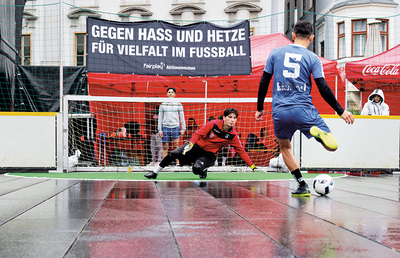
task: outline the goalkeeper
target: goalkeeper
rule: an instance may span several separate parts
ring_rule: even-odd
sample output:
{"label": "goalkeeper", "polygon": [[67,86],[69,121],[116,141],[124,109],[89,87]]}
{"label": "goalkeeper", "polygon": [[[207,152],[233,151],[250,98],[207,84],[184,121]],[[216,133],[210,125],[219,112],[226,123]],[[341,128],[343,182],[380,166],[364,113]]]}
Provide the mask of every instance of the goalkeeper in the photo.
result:
{"label": "goalkeeper", "polygon": [[224,111],[223,120],[213,120],[209,122],[193,134],[190,142],[172,151],[163,159],[155,170],[144,175],[146,178],[155,179],[160,171],[174,160],[179,159],[181,165],[188,165],[193,164],[192,170],[194,174],[199,175],[200,178],[207,178],[207,169],[215,163],[217,153],[224,147],[228,145],[232,146],[239,155],[253,171],[256,167],[252,162],[239,139],[237,132],[233,128],[236,122],[238,115],[238,111],[233,108],[229,108]]}

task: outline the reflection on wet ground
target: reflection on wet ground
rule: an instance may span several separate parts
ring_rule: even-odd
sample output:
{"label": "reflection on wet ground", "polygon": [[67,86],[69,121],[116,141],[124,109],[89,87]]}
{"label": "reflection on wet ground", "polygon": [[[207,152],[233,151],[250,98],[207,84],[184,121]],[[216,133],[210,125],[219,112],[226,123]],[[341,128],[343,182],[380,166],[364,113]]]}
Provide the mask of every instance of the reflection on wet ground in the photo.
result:
{"label": "reflection on wet ground", "polygon": [[379,177],[348,177],[335,179],[335,189],[329,196],[323,197],[314,194],[308,198],[291,197],[290,193],[296,186],[294,181],[225,182],[211,181],[180,182],[128,181],[104,181],[22,178],[0,175],[0,240],[3,244],[0,248],[0,257],[223,257],[227,256],[278,257],[400,257],[400,228],[399,175],[383,175]]}

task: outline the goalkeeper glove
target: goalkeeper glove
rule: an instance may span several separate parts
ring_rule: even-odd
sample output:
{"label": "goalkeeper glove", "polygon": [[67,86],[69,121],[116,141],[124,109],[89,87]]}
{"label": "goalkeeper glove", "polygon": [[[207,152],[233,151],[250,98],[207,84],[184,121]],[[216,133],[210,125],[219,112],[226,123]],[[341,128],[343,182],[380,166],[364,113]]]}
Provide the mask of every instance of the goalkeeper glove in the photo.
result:
{"label": "goalkeeper glove", "polygon": [[256,168],[255,164],[253,164],[249,167],[254,171]]}
{"label": "goalkeeper glove", "polygon": [[182,152],[183,156],[184,155],[188,152],[193,148],[193,143],[191,142],[189,142],[184,148]]}

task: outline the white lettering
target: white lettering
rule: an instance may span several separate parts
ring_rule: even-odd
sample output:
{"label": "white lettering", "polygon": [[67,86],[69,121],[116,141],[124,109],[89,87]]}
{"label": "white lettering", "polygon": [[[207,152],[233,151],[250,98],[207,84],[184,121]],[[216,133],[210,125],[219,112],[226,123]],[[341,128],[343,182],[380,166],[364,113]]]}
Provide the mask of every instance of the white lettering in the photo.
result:
{"label": "white lettering", "polygon": [[231,47],[190,47],[189,50],[189,55],[192,59],[193,57],[197,58],[206,58],[227,57],[231,57],[246,56],[246,54],[244,51],[243,46],[235,46]]}
{"label": "white lettering", "polygon": [[177,41],[180,42],[201,42],[203,39],[203,32],[200,30],[178,30],[177,33]]}
{"label": "white lettering", "polygon": [[113,45],[109,43],[105,43],[104,40],[100,40],[100,43],[92,42],[92,53],[95,53],[96,51],[101,54],[113,54]]}
{"label": "white lettering", "polygon": [[210,42],[232,42],[245,40],[245,30],[246,29],[242,28],[241,29],[225,30],[208,30],[207,33],[207,41]]}
{"label": "white lettering", "polygon": [[399,71],[400,69],[398,64],[386,64],[383,66],[377,66],[367,65],[363,68],[362,73],[364,75],[372,75],[395,76],[399,75],[400,73]]}
{"label": "white lettering", "polygon": [[167,55],[168,46],[154,46],[142,45],[144,46],[136,45],[123,45],[117,44],[117,48],[118,52],[119,55],[140,56],[152,56],[163,57]]}
{"label": "white lettering", "polygon": [[92,28],[91,33],[92,31],[92,36],[96,38],[107,38],[111,39],[128,40],[133,40],[134,38],[134,29],[132,28],[126,28],[101,26],[93,25]]}
{"label": "white lettering", "polygon": [[172,30],[168,29],[158,28],[159,29],[149,28],[150,29],[144,28],[139,28],[138,31],[138,40],[149,41],[172,41]]}

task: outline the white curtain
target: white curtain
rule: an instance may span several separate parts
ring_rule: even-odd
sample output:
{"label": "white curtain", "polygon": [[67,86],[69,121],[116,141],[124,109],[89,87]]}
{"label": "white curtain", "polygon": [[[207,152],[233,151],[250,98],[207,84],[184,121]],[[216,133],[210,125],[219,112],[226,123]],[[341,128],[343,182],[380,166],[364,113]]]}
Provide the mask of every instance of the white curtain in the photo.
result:
{"label": "white curtain", "polygon": [[373,56],[382,52],[382,45],[380,35],[379,21],[374,23],[372,23],[368,24],[367,29],[367,37],[365,50],[364,57],[368,57]]}

